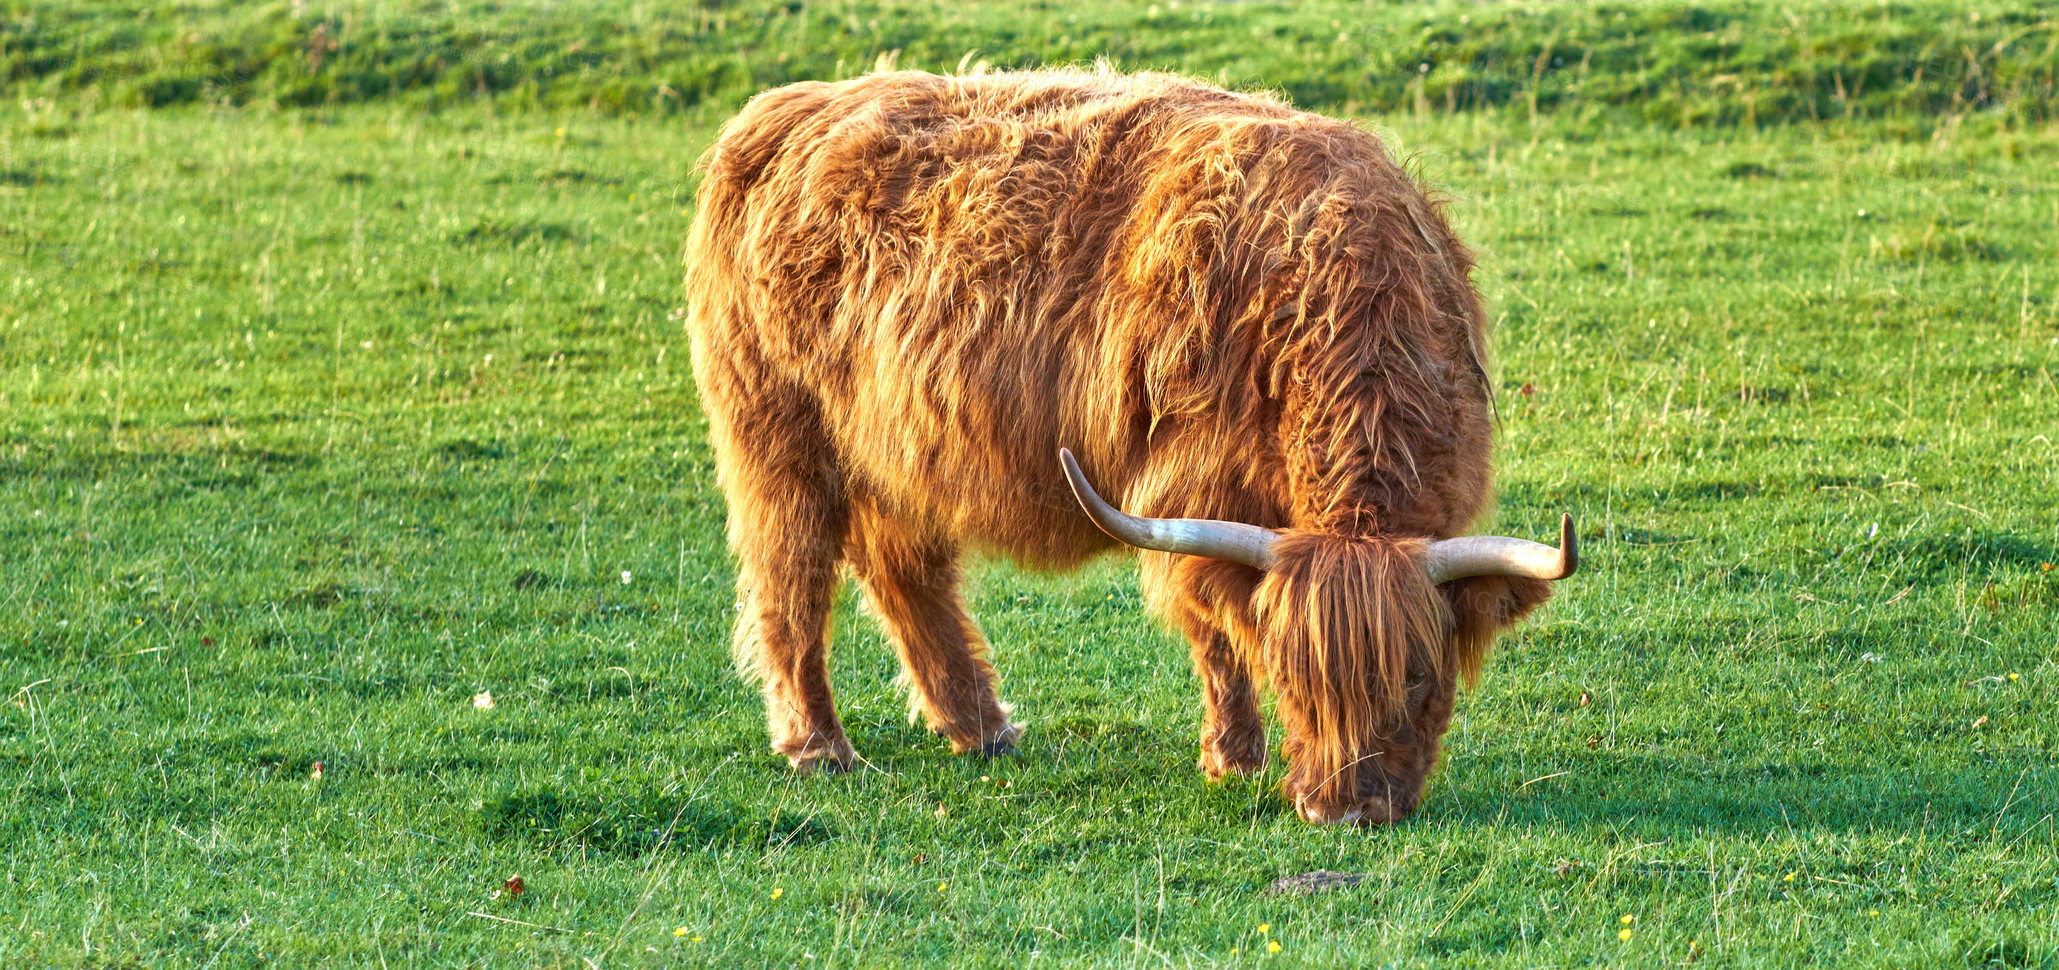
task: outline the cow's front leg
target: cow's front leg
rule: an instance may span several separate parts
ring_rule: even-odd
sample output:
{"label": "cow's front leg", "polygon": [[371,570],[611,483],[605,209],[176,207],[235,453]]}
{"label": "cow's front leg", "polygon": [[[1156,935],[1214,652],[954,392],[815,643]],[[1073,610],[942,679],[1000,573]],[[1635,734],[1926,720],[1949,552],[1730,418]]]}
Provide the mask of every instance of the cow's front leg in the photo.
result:
{"label": "cow's front leg", "polygon": [[[1145,597],[1185,635],[1202,695],[1199,768],[1213,781],[1232,775],[1249,776],[1261,771],[1267,763],[1268,747],[1251,660],[1250,593],[1263,574],[1242,565],[1201,558],[1148,552],[1141,557],[1141,578]],[[1241,631],[1243,646],[1231,631]]]}
{"label": "cow's front leg", "polygon": [[1200,741],[1199,768],[1213,781],[1232,775],[1249,776],[1263,769],[1267,760],[1267,742],[1255,683],[1243,658],[1238,655],[1228,637],[1191,613],[1182,625],[1189,641],[1195,674],[1201,685],[1203,705]]}

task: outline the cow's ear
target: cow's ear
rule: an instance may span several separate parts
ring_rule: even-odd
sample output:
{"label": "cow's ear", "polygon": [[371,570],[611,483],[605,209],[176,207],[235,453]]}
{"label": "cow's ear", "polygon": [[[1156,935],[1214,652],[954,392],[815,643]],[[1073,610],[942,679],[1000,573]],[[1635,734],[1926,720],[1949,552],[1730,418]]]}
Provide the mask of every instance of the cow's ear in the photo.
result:
{"label": "cow's ear", "polygon": [[1453,581],[1439,587],[1447,598],[1453,614],[1452,642],[1459,669],[1469,683],[1477,682],[1480,667],[1497,633],[1515,624],[1551,596],[1552,584],[1540,579],[1502,576],[1479,576]]}

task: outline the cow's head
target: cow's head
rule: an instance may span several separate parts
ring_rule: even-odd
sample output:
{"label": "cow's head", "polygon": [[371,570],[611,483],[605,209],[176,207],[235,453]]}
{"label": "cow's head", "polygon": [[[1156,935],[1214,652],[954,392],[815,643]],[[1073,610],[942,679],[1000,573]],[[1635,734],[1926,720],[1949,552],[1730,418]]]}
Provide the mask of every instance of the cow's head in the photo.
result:
{"label": "cow's head", "polygon": [[1125,514],[1102,499],[1088,483],[1069,450],[1060,450],[1061,461],[1078,501],[1105,532],[1130,545],[1229,565],[1247,579],[1210,582],[1217,614],[1276,692],[1290,766],[1284,786],[1303,816],[1315,822],[1390,823],[1413,811],[1447,727],[1460,668],[1476,665],[1493,634],[1548,596],[1546,582],[1572,576],[1578,562],[1571,516],[1562,517],[1559,548],[1515,538],[1484,535],[1445,539],[1277,530],[1221,520],[1144,518]]}

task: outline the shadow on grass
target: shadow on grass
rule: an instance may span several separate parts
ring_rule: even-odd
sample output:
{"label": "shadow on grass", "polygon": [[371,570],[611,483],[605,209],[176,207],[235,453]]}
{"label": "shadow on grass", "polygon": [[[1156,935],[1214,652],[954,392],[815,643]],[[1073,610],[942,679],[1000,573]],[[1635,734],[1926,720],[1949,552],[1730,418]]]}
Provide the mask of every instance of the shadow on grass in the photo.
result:
{"label": "shadow on grass", "polygon": [[165,478],[179,481],[187,490],[251,489],[288,473],[304,472],[319,467],[323,459],[311,452],[271,448],[239,449],[196,445],[189,450],[150,448],[126,451],[97,448],[84,448],[0,461],[0,475],[13,480],[42,481],[72,485],[97,483],[116,475],[139,479]]}
{"label": "shadow on grass", "polygon": [[1967,530],[1954,534],[1926,534],[1883,540],[1873,555],[1891,562],[1904,577],[1956,580],[1968,574],[1980,575],[2005,567],[2036,569],[2047,563],[2059,562],[2059,549],[2015,534],[1981,530]]}
{"label": "shadow on grass", "polygon": [[1860,768],[1804,761],[1778,763],[1745,759],[1715,767],[1693,766],[1665,755],[1612,755],[1545,781],[1504,783],[1529,771],[1512,756],[1473,757],[1437,776],[1416,818],[1450,823],[1545,826],[1563,830],[1635,828],[1641,836],[1676,838],[1703,834],[1807,830],[1848,834],[1880,831],[1993,829],[2010,833],[2059,809],[2059,769],[2049,764],[1969,764],[1949,769],[1875,764]]}
{"label": "shadow on grass", "polygon": [[602,797],[543,788],[507,794],[488,801],[477,813],[482,830],[491,838],[520,840],[553,847],[576,847],[609,855],[634,856],[669,848],[804,846],[829,841],[837,834],[826,821],[813,815],[779,808],[747,807],[680,796],[637,794]]}
{"label": "shadow on grass", "polygon": [[[1806,752],[1783,761],[1755,747],[1753,756],[1724,761],[1656,752],[1597,752],[1561,776],[1509,752],[1471,757],[1439,767],[1414,815],[1401,826],[1541,827],[1583,836],[1634,828],[1639,837],[1669,839],[1789,831],[1845,834],[1993,830],[2009,836],[2059,810],[2059,766],[1970,755],[1954,766],[1883,760],[1856,753],[1843,765]],[[878,797],[902,797],[907,786],[955,790],[981,800],[987,816],[1024,825],[1061,808],[1076,820],[1109,807],[1146,812],[1179,804],[1173,829],[1228,827],[1293,819],[1275,764],[1257,778],[1210,783],[1193,767],[1193,745],[1183,726],[1075,716],[1032,721],[1019,752],[993,760],[952,754],[942,740],[907,724],[851,724],[853,741],[872,766],[896,777]],[[763,807],[744,799],[716,820],[689,813],[691,838],[736,844],[730,830]],[[781,824],[752,815],[748,838],[769,837]],[[1058,843],[1084,845],[1105,834],[1081,831]],[[808,845],[832,835],[827,829],[811,829],[795,842]],[[784,765],[767,753],[762,770],[783,779]],[[840,805],[853,794],[841,785],[821,795]],[[662,807],[641,811],[661,825],[670,814]],[[823,779],[800,780],[803,792]]]}

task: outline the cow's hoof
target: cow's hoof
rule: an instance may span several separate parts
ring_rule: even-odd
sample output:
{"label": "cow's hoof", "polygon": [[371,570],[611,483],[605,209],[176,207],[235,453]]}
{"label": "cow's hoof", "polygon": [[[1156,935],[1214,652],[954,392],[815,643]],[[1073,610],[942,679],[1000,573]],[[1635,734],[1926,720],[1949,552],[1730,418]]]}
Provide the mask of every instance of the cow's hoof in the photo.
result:
{"label": "cow's hoof", "polygon": [[1198,767],[1210,781],[1221,781],[1230,777],[1250,777],[1262,772],[1267,762],[1267,750],[1263,734],[1238,742],[1227,742],[1220,740],[1203,742]]}
{"label": "cow's hoof", "polygon": [[851,770],[856,760],[855,753],[847,743],[831,746],[816,746],[788,756],[789,763],[796,774],[804,776],[816,774],[838,774]]}
{"label": "cow's hoof", "polygon": [[1347,805],[1326,805],[1308,801],[1299,802],[1297,809],[1304,819],[1312,823],[1327,825],[1350,825],[1364,827],[1392,824],[1399,821],[1409,813],[1406,809],[1399,809],[1386,798],[1375,796]]}
{"label": "cow's hoof", "polygon": [[1265,767],[1265,760],[1261,758],[1253,760],[1231,760],[1205,753],[1197,766],[1210,782],[1219,782],[1234,778],[1250,778],[1262,773]]}

